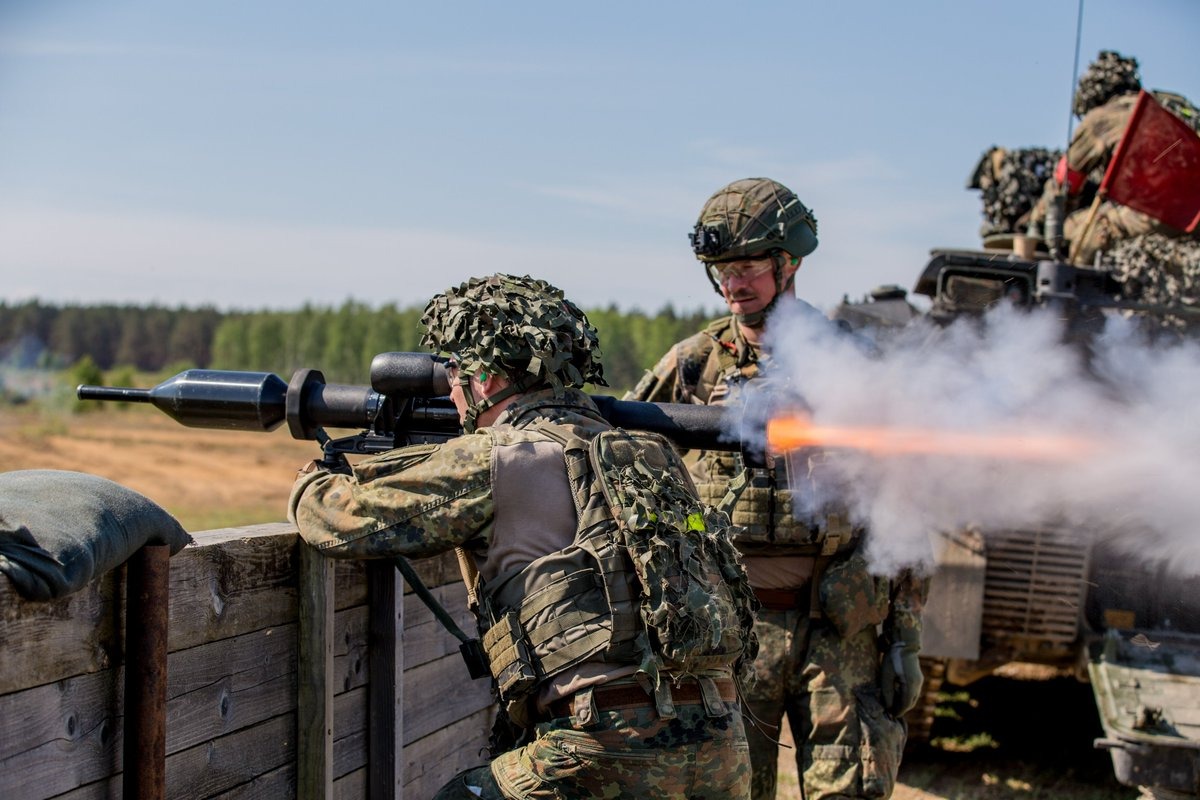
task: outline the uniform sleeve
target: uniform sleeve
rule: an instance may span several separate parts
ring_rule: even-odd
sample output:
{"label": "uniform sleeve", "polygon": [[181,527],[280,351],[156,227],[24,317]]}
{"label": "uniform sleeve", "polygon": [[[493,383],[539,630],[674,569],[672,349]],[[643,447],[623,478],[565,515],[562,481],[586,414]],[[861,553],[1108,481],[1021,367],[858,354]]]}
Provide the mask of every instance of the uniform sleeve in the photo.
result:
{"label": "uniform sleeve", "polygon": [[632,391],[626,393],[623,399],[650,402],[681,402],[682,392],[679,381],[679,345],[671,347],[652,369],[646,372]]}
{"label": "uniform sleeve", "polygon": [[1107,104],[1088,112],[1081,121],[1068,149],[1067,162],[1070,169],[1088,175],[1092,170],[1105,166],[1110,159],[1130,119],[1132,106],[1126,102]]}
{"label": "uniform sleeve", "polygon": [[920,642],[922,627],[921,618],[929,591],[930,579],[917,574],[911,570],[904,570],[892,581],[892,604],[886,626],[891,641]]}
{"label": "uniform sleeve", "polygon": [[346,558],[425,557],[444,552],[479,538],[485,545],[490,535],[494,512],[491,484],[492,438],[485,433],[457,437],[443,444],[419,445],[397,449],[358,463],[349,475],[318,471],[298,478],[289,501],[289,516],[306,542],[331,557]]}

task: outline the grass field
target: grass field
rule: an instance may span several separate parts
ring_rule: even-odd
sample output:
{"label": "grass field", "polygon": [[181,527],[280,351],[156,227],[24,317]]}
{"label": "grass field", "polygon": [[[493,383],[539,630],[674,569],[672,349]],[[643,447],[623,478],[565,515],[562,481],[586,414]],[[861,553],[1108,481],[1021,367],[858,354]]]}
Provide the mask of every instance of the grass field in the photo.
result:
{"label": "grass field", "polygon": [[[152,408],[105,409],[83,414],[45,413],[29,408],[0,407],[0,461],[6,470],[49,468],[81,471],[103,476],[139,491],[169,510],[191,531],[284,519],[287,498],[296,469],[319,453],[316,443],[292,440],[285,430],[263,433],[186,429]],[[945,687],[930,745],[913,748],[903,766],[895,800],[1135,800],[1139,791],[1116,784],[1107,755],[1090,747],[1100,730],[1089,687],[1070,678],[1043,680],[991,677],[966,687]],[[800,798],[792,749],[781,752],[780,799]]]}

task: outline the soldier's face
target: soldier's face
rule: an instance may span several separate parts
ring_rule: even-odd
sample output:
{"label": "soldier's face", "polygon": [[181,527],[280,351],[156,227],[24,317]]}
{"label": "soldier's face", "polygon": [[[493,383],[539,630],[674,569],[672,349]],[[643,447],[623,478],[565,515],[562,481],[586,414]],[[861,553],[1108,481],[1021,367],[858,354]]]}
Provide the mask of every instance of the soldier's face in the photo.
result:
{"label": "soldier's face", "polygon": [[[717,271],[717,277],[722,293],[731,312],[740,315],[752,314],[765,308],[776,295],[775,262],[770,256],[723,263]],[[784,286],[799,265],[788,258],[784,266]]]}

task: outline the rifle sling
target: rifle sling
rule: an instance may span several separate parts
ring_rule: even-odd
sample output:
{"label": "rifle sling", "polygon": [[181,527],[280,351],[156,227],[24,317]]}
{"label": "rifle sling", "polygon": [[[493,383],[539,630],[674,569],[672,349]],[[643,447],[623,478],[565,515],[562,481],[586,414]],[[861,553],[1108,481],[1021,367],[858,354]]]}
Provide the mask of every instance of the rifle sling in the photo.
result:
{"label": "rifle sling", "polygon": [[407,583],[420,600],[426,605],[446,630],[462,642],[466,643],[471,640],[457,625],[450,615],[425,586],[409,562],[403,556],[396,556],[393,561]]}

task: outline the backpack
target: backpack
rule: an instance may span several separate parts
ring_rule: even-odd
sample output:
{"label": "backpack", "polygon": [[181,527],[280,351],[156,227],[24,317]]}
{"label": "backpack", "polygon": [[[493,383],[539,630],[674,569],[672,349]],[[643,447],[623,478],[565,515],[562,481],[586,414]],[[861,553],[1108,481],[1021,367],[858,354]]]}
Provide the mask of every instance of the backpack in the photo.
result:
{"label": "backpack", "polygon": [[682,460],[666,440],[655,434],[614,429],[602,432],[592,439],[587,456],[615,524],[611,534],[628,555],[641,589],[640,614],[648,636],[641,667],[657,685],[657,672],[664,667],[675,673],[693,674],[727,667],[748,668],[758,647],[753,635],[754,599],[731,536],[731,523],[726,515],[702,504]]}

